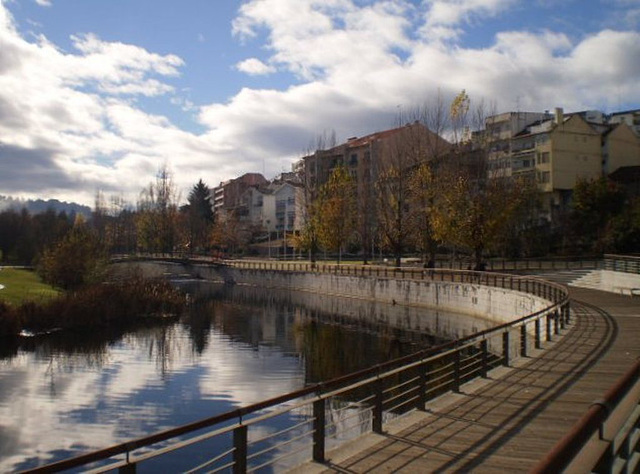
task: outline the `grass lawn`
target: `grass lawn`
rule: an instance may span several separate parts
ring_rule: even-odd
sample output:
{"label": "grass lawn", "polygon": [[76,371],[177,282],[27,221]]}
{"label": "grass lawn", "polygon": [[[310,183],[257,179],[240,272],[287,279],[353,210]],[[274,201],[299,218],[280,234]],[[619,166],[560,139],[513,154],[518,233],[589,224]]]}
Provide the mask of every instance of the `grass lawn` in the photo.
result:
{"label": "grass lawn", "polygon": [[40,301],[49,299],[59,294],[59,291],[47,284],[43,283],[38,275],[33,271],[21,269],[4,268],[0,268],[0,285],[4,285],[4,289],[0,289],[0,299],[11,305],[16,305],[26,301]]}

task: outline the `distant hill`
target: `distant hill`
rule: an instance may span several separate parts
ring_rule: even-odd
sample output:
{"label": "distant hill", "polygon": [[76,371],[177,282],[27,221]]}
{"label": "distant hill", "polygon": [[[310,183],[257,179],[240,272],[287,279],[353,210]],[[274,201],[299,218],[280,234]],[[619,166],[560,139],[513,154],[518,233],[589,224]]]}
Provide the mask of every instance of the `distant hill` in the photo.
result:
{"label": "distant hill", "polygon": [[52,209],[58,213],[63,211],[69,214],[73,213],[80,214],[90,218],[92,211],[90,207],[71,202],[65,202],[54,199],[44,200],[40,199],[34,200],[26,200],[0,195],[0,211],[11,209],[18,211],[25,209],[32,214],[37,214],[45,212],[49,209]]}

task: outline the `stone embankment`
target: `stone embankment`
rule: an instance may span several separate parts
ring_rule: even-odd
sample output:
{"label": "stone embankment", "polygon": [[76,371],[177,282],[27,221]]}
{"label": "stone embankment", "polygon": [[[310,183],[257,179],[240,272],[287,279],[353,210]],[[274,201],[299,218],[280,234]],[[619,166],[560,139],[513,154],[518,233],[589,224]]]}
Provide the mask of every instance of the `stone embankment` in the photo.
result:
{"label": "stone embankment", "polygon": [[[115,264],[116,268],[130,268],[133,264],[146,276],[179,279],[191,278],[206,281],[289,291],[295,295],[301,294],[300,302],[327,313],[349,314],[358,319],[367,319],[372,322],[420,330],[449,339],[460,338],[541,310],[549,306],[549,301],[522,291],[486,286],[476,282],[444,281],[428,278],[400,279],[382,276],[360,276],[298,271],[278,271],[250,269],[202,264],[191,264],[153,261]],[[375,307],[370,302],[378,303]]]}

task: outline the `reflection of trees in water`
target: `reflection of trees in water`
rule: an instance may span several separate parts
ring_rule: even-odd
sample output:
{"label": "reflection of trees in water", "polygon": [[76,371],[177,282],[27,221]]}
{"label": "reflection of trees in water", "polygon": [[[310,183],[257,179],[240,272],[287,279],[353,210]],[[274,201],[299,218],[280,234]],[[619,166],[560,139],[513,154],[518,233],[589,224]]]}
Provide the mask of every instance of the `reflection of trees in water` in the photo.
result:
{"label": "reflection of trees in water", "polygon": [[[374,319],[354,316],[370,310],[372,314],[384,312],[385,308],[376,308],[374,302],[364,301],[357,302],[335,299],[337,307],[344,301],[343,307],[351,314],[336,314],[318,310],[314,305],[324,305],[329,297],[290,291],[259,288],[241,285],[229,286],[200,283],[190,289],[198,311],[190,311],[192,321],[190,331],[194,340],[206,340],[206,336],[194,335],[199,323],[202,328],[209,328],[198,321],[206,315],[212,315],[215,327],[233,340],[248,344],[257,349],[260,344],[275,344],[286,353],[301,353],[305,362],[307,383],[313,383],[347,374],[372,365],[406,355],[438,343],[443,340],[420,331],[390,326]],[[311,306],[304,305],[305,299]]]}
{"label": "reflection of trees in water", "polygon": [[[317,309],[325,304],[328,297],[302,294],[290,291],[267,289],[239,285],[229,286],[202,283],[188,286],[191,296],[191,304],[177,325],[175,321],[154,321],[152,325],[133,328],[113,328],[98,332],[77,332],[67,331],[29,339],[14,340],[13,344],[2,344],[3,357],[13,357],[21,350],[34,353],[38,359],[48,361],[50,374],[60,371],[70,372],[79,369],[98,369],[109,363],[109,346],[121,341],[147,354],[150,359],[155,359],[158,371],[164,377],[178,360],[187,357],[197,358],[206,351],[214,328],[233,342],[247,344],[256,351],[263,347],[274,347],[286,356],[303,357],[306,370],[306,383],[312,383],[337,377],[371,365],[399,357],[442,341],[420,331],[390,326],[373,318],[361,317],[369,311],[385,312],[386,308],[375,308],[373,302],[344,302],[344,306],[350,314],[333,314]],[[344,301],[337,299],[327,307],[340,307]],[[310,303],[307,307],[302,302],[306,299]]]}

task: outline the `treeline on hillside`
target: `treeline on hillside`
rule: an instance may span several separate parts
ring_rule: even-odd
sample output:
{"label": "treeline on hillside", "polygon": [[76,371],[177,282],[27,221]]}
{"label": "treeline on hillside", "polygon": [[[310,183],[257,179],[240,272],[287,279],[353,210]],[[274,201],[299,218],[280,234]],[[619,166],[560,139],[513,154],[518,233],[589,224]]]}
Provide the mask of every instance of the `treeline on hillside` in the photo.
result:
{"label": "treeline on hillside", "polygon": [[[193,188],[189,195],[187,204],[179,207],[176,192],[170,173],[163,167],[154,182],[141,191],[138,203],[135,208],[119,198],[112,198],[108,204],[101,192],[97,194],[94,210],[88,220],[77,214],[69,214],[64,211],[56,213],[52,208],[42,213],[32,214],[25,209],[18,211],[11,209],[0,212],[0,263],[11,264],[34,265],[42,269],[46,276],[52,273],[50,262],[54,253],[66,253],[66,257],[57,259],[66,264],[70,274],[72,268],[82,268],[82,262],[117,253],[190,251],[209,249],[211,245],[213,222],[213,214],[209,198],[210,190],[201,180]],[[74,286],[74,282],[66,283],[48,279],[61,287]]]}
{"label": "treeline on hillside", "polygon": [[81,214],[87,217],[91,215],[91,208],[86,206],[71,202],[66,202],[55,199],[50,199],[46,200],[40,199],[22,199],[9,196],[0,195],[0,211],[9,210],[11,209],[18,212],[25,210],[32,214],[36,214],[44,212],[50,209],[58,213],[63,211],[68,214]]}

